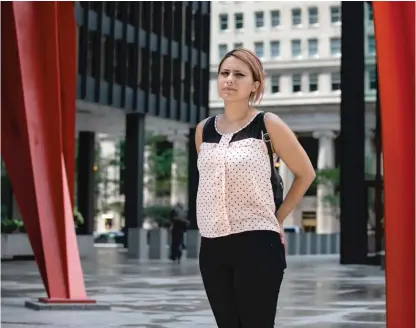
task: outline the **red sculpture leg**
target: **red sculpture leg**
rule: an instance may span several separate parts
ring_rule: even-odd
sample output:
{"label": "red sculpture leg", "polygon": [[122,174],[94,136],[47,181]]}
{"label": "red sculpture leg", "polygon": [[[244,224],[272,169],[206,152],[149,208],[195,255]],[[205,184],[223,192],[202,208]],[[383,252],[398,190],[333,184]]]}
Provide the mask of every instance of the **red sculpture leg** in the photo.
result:
{"label": "red sculpture leg", "polygon": [[[15,47],[9,50],[9,43],[2,49],[8,49],[3,68],[7,67],[3,81],[4,94],[11,94],[2,103],[2,153],[13,188],[47,292],[48,298],[42,301],[64,303],[83,302],[95,302],[87,299],[74,226],[68,176],[72,179],[73,173],[68,174],[67,170],[74,164],[66,165],[67,161],[73,160],[73,144],[70,140],[69,131],[73,128],[64,129],[65,119],[69,117],[70,125],[75,119],[75,96],[73,83],[76,70],[60,70],[68,59],[72,67],[76,52],[59,52],[64,47],[60,37],[67,36],[70,43],[75,37],[74,23],[61,26],[61,20],[69,22],[75,18],[72,6],[69,10],[59,10],[57,2],[10,2],[1,4],[6,13],[1,19],[8,18],[2,29],[8,38],[4,42],[11,42]],[[65,29],[58,33],[58,27]],[[22,175],[28,179],[23,181]],[[76,135],[72,132],[73,140]]]}
{"label": "red sculpture leg", "polygon": [[76,26],[74,18],[74,4],[70,1],[57,1],[58,11],[58,28],[59,60],[59,64],[61,92],[62,132],[63,151],[65,162],[66,172],[68,179],[69,192],[72,206],[74,205],[75,160],[75,127],[76,121],[75,116],[76,104],[77,64],[76,55],[77,51],[76,40]]}
{"label": "red sculpture leg", "polygon": [[1,2],[1,44],[2,51],[1,62],[2,71],[1,78],[2,89],[1,104],[1,152],[7,173],[13,187],[13,192],[19,206],[34,254],[46,290],[49,295],[48,281],[46,278],[45,261],[42,248],[35,245],[42,245],[38,216],[37,202],[34,196],[35,192],[29,145],[29,138],[27,128],[27,120],[24,105],[19,56],[18,52],[15,26],[12,2]]}
{"label": "red sculpture leg", "polygon": [[415,279],[415,191],[414,187],[415,177],[415,74],[415,2],[388,2],[373,2],[374,9],[377,58],[379,69],[383,150],[385,210],[386,266],[387,328],[415,328]]}

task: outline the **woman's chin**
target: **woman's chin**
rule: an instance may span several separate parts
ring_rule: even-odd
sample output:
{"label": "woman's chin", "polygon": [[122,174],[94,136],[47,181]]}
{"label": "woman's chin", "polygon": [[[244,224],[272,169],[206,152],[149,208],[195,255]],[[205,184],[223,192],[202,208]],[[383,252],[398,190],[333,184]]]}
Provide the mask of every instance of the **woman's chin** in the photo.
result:
{"label": "woman's chin", "polygon": [[224,101],[231,102],[236,102],[241,100],[237,95],[227,94],[222,94],[221,97]]}

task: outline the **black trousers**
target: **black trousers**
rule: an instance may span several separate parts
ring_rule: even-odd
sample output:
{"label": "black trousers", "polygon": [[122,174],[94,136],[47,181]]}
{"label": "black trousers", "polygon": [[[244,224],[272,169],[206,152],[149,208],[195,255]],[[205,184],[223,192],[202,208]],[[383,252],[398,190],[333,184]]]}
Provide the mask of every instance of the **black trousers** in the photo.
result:
{"label": "black trousers", "polygon": [[219,328],[270,328],[274,327],[278,297],[286,266],[285,251],[278,233],[271,231],[250,231],[217,238],[202,238],[199,259],[199,264],[203,282],[209,302]]}

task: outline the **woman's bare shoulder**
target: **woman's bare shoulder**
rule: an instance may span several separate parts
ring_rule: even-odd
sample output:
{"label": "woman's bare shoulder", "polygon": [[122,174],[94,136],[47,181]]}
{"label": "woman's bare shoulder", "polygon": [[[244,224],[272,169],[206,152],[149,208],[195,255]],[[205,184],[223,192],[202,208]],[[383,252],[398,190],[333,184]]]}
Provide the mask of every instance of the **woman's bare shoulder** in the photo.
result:
{"label": "woman's bare shoulder", "polygon": [[211,117],[208,117],[198,123],[196,127],[195,136],[195,143],[198,154],[199,153],[199,149],[201,144],[203,140],[203,129],[206,123]]}

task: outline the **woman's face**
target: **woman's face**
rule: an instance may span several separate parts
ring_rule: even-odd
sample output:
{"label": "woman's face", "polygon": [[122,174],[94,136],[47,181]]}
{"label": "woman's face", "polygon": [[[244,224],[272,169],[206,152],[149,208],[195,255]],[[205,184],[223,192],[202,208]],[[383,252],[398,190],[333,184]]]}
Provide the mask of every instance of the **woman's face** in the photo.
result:
{"label": "woman's face", "polygon": [[231,56],[225,59],[220,68],[217,82],[218,92],[221,98],[225,101],[233,101],[231,102],[246,100],[248,101],[251,93],[256,91],[258,83],[253,80],[252,73],[248,65],[239,59],[233,56]]}

